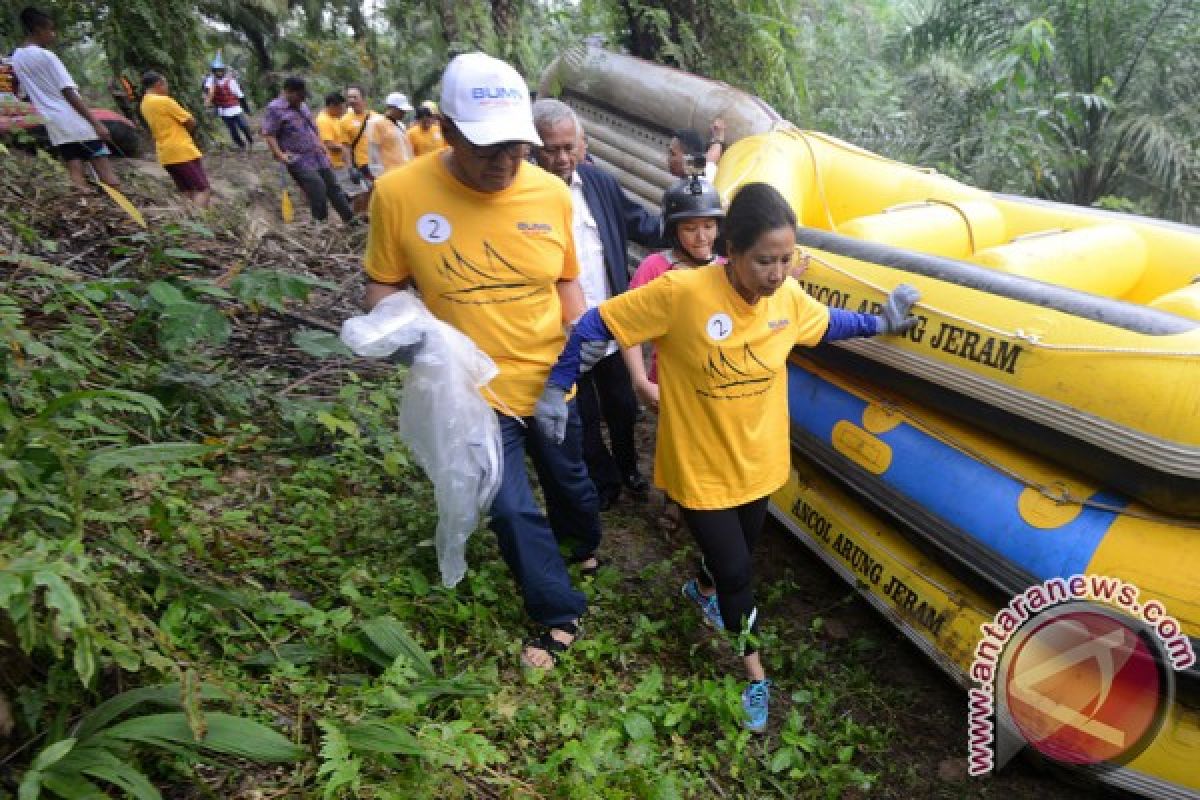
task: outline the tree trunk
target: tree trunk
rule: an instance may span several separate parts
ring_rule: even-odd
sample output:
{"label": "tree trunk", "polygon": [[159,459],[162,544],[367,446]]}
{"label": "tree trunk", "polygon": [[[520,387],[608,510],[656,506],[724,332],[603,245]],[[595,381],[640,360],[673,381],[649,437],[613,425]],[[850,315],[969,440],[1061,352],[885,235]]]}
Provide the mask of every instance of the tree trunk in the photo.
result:
{"label": "tree trunk", "polygon": [[629,33],[626,41],[626,45],[631,55],[652,61],[658,61],[659,41],[653,30],[647,26],[640,9],[632,0],[619,0],[619,4],[626,17]]}

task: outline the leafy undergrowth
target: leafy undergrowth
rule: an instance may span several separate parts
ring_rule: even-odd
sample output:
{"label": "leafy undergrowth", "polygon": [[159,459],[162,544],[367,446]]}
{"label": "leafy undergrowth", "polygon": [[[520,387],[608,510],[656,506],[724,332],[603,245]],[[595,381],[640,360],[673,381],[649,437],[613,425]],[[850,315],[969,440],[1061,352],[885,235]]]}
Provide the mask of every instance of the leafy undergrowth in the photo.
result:
{"label": "leafy undergrowth", "polygon": [[[529,635],[517,595],[489,534],[472,538],[469,576],[452,591],[436,585],[433,495],[393,432],[399,376],[344,355],[325,333],[295,327],[296,307],[337,306],[326,234],[290,233],[288,252],[315,252],[288,271],[268,269],[257,256],[271,236],[257,236],[250,253],[238,214],[227,207],[193,222],[161,208],[143,233],[91,197],[79,225],[62,226],[78,206],[54,190],[58,166],[21,157],[2,160],[0,183],[40,186],[37,206],[6,201],[0,228],[11,253],[0,305],[0,527],[0,787],[21,797],[92,797],[101,789],[134,797],[514,798],[833,797],[873,795],[885,766],[889,730],[872,721],[905,698],[880,694],[860,662],[874,646],[863,640],[829,641],[816,621],[780,619],[762,634],[777,688],[770,735],[755,738],[738,727],[740,681],[726,643],[710,635],[677,597],[691,553],[641,559],[639,535],[623,529],[615,542],[628,550],[586,587],[592,601],[584,635],[552,674],[526,675],[517,666],[520,641]],[[785,578],[762,589],[768,612],[795,587]],[[134,200],[151,207],[157,199],[134,186]],[[617,516],[609,528],[640,527]]]}

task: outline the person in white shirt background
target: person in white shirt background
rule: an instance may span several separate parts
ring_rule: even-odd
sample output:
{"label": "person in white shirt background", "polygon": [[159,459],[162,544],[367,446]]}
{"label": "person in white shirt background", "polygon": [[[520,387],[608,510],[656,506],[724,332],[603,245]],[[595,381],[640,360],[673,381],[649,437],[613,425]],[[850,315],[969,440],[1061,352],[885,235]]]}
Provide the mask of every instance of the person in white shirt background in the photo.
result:
{"label": "person in white shirt background", "polygon": [[52,146],[65,163],[72,182],[79,188],[87,188],[83,162],[91,163],[99,180],[113,187],[119,186],[119,181],[110,161],[112,137],[107,128],[95,118],[80,96],[77,85],[57,55],[48,49],[58,39],[54,20],[48,14],[29,6],[20,13],[20,20],[26,35],[24,43],[14,51],[11,63],[17,78],[19,90],[46,120],[46,129]]}
{"label": "person in white shirt background", "polygon": [[203,87],[206,105],[214,108],[226,126],[235,145],[245,153],[253,148],[253,138],[245,112],[245,95],[236,78],[230,74],[219,52],[211,64],[211,73],[205,80]]}

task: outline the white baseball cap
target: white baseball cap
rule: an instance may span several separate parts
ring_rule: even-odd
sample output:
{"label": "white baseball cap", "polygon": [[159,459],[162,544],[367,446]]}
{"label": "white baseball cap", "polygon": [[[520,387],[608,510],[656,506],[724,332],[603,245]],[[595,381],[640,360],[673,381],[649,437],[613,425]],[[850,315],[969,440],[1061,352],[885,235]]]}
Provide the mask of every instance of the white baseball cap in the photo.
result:
{"label": "white baseball cap", "polygon": [[410,112],[414,110],[406,95],[400,92],[392,92],[387,95],[385,101],[386,106],[391,107]]}
{"label": "white baseball cap", "polygon": [[448,65],[442,77],[441,113],[453,121],[455,125],[472,144],[483,146],[509,141],[521,141],[540,146],[542,142],[533,124],[529,92],[525,81],[515,69],[505,62],[482,53],[476,52],[457,56]]}

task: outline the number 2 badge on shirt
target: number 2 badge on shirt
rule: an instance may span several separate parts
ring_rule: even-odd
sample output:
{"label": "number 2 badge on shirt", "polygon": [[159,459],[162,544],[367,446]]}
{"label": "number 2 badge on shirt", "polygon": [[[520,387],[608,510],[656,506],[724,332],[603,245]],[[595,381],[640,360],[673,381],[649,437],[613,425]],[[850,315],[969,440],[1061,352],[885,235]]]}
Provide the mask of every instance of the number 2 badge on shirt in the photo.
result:
{"label": "number 2 badge on shirt", "polygon": [[432,244],[442,244],[450,238],[452,230],[449,220],[441,214],[430,213],[422,216],[417,220],[417,227],[418,235],[426,242]]}
{"label": "number 2 badge on shirt", "polygon": [[716,342],[723,341],[729,337],[733,330],[733,324],[729,315],[722,312],[711,315],[706,324],[706,332],[710,339]]}

